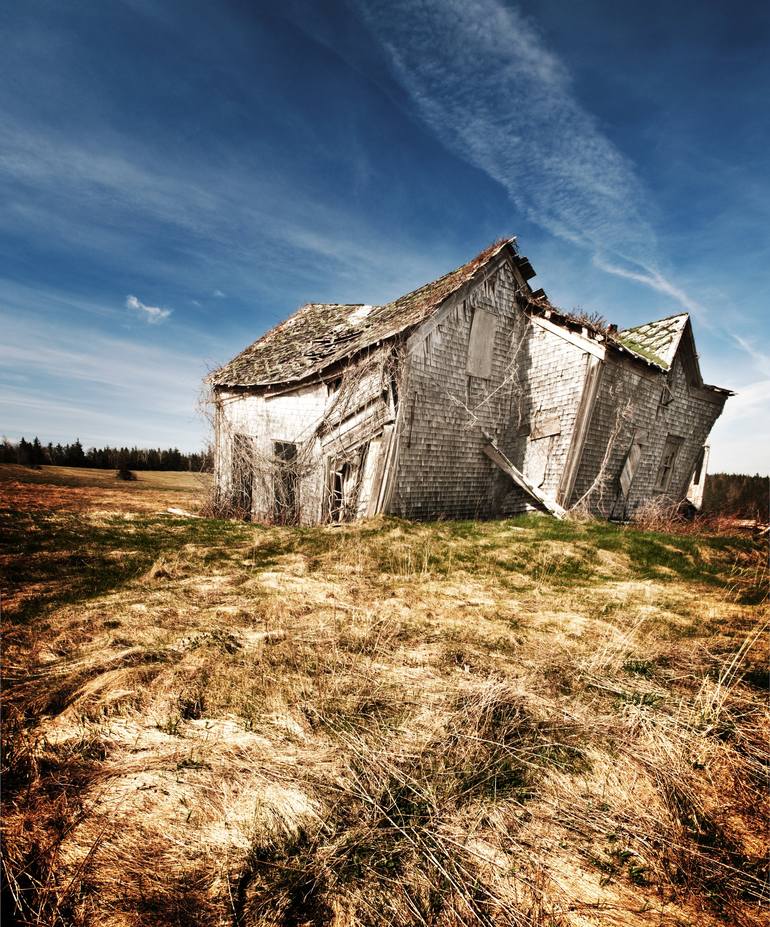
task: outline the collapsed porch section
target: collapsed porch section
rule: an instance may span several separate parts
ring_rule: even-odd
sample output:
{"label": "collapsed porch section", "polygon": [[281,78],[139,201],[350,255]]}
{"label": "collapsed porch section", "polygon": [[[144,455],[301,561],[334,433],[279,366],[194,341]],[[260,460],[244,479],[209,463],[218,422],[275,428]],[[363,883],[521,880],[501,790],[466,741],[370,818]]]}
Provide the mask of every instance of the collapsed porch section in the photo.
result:
{"label": "collapsed porch section", "polygon": [[381,347],[328,372],[315,384],[265,390],[259,395],[242,396],[238,391],[217,396],[217,479],[223,507],[239,517],[282,524],[311,524],[321,522],[343,522],[374,515],[386,509],[394,458],[395,424],[398,408],[398,358],[392,347]]}

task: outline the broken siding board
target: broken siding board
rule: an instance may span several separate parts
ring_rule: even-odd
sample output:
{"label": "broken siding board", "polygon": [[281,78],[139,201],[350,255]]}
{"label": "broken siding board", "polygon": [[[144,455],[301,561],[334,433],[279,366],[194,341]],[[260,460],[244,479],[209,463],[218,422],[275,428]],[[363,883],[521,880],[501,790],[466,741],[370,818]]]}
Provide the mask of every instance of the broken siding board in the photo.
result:
{"label": "broken siding board", "polygon": [[505,473],[513,479],[520,487],[558,519],[563,519],[566,514],[565,510],[553,500],[548,498],[521,473],[495,445],[490,442],[485,444],[483,450],[487,457]]}
{"label": "broken siding board", "polygon": [[529,441],[526,450],[524,471],[527,477],[534,486],[541,487],[545,481],[552,441],[552,436],[534,438]]}
{"label": "broken siding board", "polygon": [[373,471],[366,514],[372,516],[378,513],[386,460],[394,425],[385,425],[381,435],[377,442],[376,463]]}
{"label": "broken siding board", "polygon": [[357,492],[355,518],[367,516],[375,474],[378,463],[381,441],[379,436],[372,439],[366,447],[361,465],[361,473]]}
{"label": "broken siding board", "polygon": [[379,496],[376,511],[380,513],[389,513],[395,480],[395,474],[398,468],[399,435],[396,427],[391,426],[390,432],[383,444],[383,470]]}
{"label": "broken siding board", "polygon": [[531,318],[532,323],[537,326],[556,335],[562,339],[579,348],[593,355],[602,361],[607,353],[603,346],[587,336],[575,333],[546,319],[533,315]]}
{"label": "broken siding board", "polygon": [[538,419],[532,428],[531,433],[531,440],[536,440],[550,437],[561,434],[561,418],[557,415],[553,415],[548,417]]}
{"label": "broken siding board", "polygon": [[594,355],[588,355],[584,382],[575,422],[572,438],[557,494],[557,499],[564,507],[569,507],[594,411],[595,405],[603,370],[603,361]]}
{"label": "broken siding board", "polygon": [[704,445],[696,459],[696,465],[687,493],[687,498],[699,511],[702,507],[710,449],[708,445]]}

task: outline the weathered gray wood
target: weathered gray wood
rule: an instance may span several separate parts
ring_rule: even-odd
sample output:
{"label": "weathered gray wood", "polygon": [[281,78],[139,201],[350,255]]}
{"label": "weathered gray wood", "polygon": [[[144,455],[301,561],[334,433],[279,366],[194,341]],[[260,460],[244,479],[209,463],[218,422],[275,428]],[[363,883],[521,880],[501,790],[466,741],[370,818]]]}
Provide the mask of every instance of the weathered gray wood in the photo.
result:
{"label": "weathered gray wood", "polygon": [[641,458],[641,444],[635,439],[631,446],[620,476],[620,484],[624,497],[627,497],[635,474],[638,468]]}
{"label": "weathered gray wood", "polygon": [[474,312],[468,347],[467,364],[466,369],[468,374],[483,379],[489,379],[492,371],[493,349],[497,318],[495,314],[481,308],[476,308]]}
{"label": "weathered gray wood", "polygon": [[393,425],[386,425],[383,429],[382,435],[379,441],[377,452],[378,456],[370,493],[367,511],[367,516],[372,516],[378,513],[380,510],[379,506],[386,461],[390,448],[391,437],[393,429]]}
{"label": "weathered gray wood", "polygon": [[388,513],[389,506],[393,488],[394,472],[397,468],[398,434],[395,426],[390,426],[390,431],[388,435],[383,437],[382,453],[384,462],[376,513]]}
{"label": "weathered gray wood", "polygon": [[572,440],[557,494],[557,499],[565,508],[569,507],[577,475],[581,462],[590,424],[592,419],[603,368],[602,359],[589,355],[587,359],[587,366],[583,388],[574,426]]}
{"label": "weathered gray wood", "polygon": [[531,430],[531,440],[536,440],[557,435],[561,433],[561,418],[556,414],[551,416],[537,421]]}
{"label": "weathered gray wood", "polygon": [[556,502],[546,496],[522,474],[492,442],[485,444],[483,450],[487,457],[533,498],[549,511],[555,518],[562,519],[566,516],[565,510]]}
{"label": "weathered gray wood", "polygon": [[[555,311],[548,320],[530,311],[527,286],[513,254],[502,251],[441,300],[417,326],[403,328],[401,316],[391,321],[386,306],[367,311],[367,325],[382,311],[383,324],[376,339],[350,364],[339,359],[318,369],[314,345],[319,332],[308,324],[307,378],[298,383],[292,350],[286,382],[253,387],[219,384],[216,394],[216,474],[218,491],[226,496],[237,488],[231,450],[237,434],[254,435],[261,476],[253,481],[254,517],[271,517],[274,482],[269,469],[276,440],[303,447],[302,474],[297,482],[302,522],[314,523],[326,516],[329,487],[325,469],[342,457],[353,461],[360,446],[370,442],[357,514],[379,511],[413,519],[490,517],[541,508],[550,511],[556,503],[563,511],[578,497],[586,510],[605,517],[620,509],[629,516],[648,499],[661,497],[656,481],[668,434],[684,435],[685,439],[664,494],[671,503],[683,497],[701,449],[728,393],[704,387],[697,378],[692,341],[683,342],[667,371],[624,349],[612,338],[573,328]],[[488,439],[504,458],[506,481],[494,476],[482,451]],[[621,498],[620,478],[632,443],[638,444],[642,453],[634,474],[626,473],[628,496]],[[348,343],[333,326],[323,336]],[[667,405],[659,402],[665,384],[673,398]],[[361,308],[342,307],[346,320]],[[305,325],[302,312],[287,326]],[[334,390],[335,380],[344,380],[346,389]],[[374,454],[378,435],[383,435],[379,454]],[[335,321],[324,309],[324,324]]]}

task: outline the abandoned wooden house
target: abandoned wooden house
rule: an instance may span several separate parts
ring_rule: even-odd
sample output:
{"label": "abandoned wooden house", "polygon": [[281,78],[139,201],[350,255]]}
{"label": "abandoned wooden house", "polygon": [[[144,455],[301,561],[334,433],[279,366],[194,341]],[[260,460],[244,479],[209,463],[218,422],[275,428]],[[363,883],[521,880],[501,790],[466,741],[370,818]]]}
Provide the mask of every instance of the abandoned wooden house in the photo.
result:
{"label": "abandoned wooden house", "polygon": [[496,243],[458,269],[386,305],[308,304],[209,376],[215,411],[215,464],[218,498],[247,518],[285,523],[337,522],[386,512],[408,518],[489,518],[540,508],[560,517],[575,505],[598,516],[624,518],[648,500],[700,502],[705,473],[708,435],[731,392],[702,383],[690,317],[683,313],[623,331],[557,310],[541,291],[529,287],[535,272],[512,238]]}

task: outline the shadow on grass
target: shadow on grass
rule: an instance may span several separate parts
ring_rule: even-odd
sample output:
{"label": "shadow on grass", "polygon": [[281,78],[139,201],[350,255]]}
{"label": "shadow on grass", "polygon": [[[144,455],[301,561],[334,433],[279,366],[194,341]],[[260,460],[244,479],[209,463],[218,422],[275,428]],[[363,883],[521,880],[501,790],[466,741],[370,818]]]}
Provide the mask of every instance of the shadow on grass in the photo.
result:
{"label": "shadow on grass", "polygon": [[109,516],[96,522],[84,515],[0,509],[0,549],[3,553],[4,594],[14,598],[14,605],[4,608],[4,617],[16,623],[26,622],[56,605],[75,602],[115,590],[145,572],[160,555],[180,550],[188,543],[210,548],[241,546],[249,540],[246,525],[203,519],[177,519],[166,516],[136,517],[128,519],[120,515]]}

